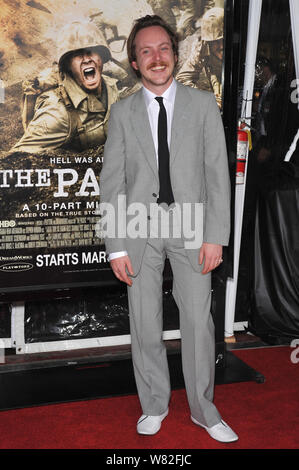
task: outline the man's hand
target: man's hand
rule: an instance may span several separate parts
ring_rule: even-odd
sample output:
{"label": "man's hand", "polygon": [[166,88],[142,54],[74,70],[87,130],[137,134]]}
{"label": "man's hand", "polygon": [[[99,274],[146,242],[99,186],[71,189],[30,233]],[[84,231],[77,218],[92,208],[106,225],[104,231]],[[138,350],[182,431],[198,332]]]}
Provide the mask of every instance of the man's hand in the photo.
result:
{"label": "man's hand", "polygon": [[223,260],[222,259],[222,245],[207,243],[203,243],[200,249],[199,258],[199,262],[200,266],[204,261],[203,271],[202,269],[202,274],[205,274],[211,271],[220,265]]}
{"label": "man's hand", "polygon": [[133,269],[131,263],[129,256],[121,256],[121,257],[111,260],[110,263],[112,269],[115,275],[120,281],[124,282],[130,286],[131,286],[133,282],[132,279],[127,274],[134,275]]}

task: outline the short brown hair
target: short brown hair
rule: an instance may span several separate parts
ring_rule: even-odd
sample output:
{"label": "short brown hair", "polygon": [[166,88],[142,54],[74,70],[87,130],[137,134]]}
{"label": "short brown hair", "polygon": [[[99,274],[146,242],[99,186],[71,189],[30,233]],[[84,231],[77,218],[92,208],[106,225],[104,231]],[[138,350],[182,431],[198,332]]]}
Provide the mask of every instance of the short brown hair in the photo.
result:
{"label": "short brown hair", "polygon": [[[133,27],[127,40],[127,51],[128,59],[131,66],[132,62],[136,60],[136,52],[135,39],[138,32],[143,29],[148,27],[155,26],[159,26],[163,28],[167,33],[171,41],[172,47],[174,53],[178,58],[178,36],[171,28],[162,18],[157,15],[147,15],[136,20]],[[133,69],[137,76],[140,77],[140,71]]]}

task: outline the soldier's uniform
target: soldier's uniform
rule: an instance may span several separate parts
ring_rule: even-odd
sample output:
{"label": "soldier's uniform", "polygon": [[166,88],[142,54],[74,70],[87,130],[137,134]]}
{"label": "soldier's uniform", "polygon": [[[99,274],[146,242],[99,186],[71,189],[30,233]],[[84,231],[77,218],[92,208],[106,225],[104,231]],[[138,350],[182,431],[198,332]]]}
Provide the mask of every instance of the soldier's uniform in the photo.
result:
{"label": "soldier's uniform", "polygon": [[173,6],[171,1],[167,0],[147,0],[147,3],[151,6],[154,13],[155,14],[159,16],[174,30],[176,30],[176,18],[173,12],[172,7]]}
{"label": "soldier's uniform", "polygon": [[221,8],[212,8],[203,15],[202,19],[200,36],[197,37],[192,46],[190,55],[175,77],[183,84],[197,88],[214,92],[218,105],[221,106],[222,86],[222,68],[223,64],[222,59],[211,53],[209,44],[213,41],[223,40],[223,32],[224,10]]}
{"label": "soldier's uniform", "polygon": [[[110,52],[103,37],[98,30],[93,30],[88,24],[88,31],[84,36],[84,25],[76,23],[63,35],[60,44],[64,49],[64,53],[60,54],[59,69],[52,74],[57,74],[56,86],[51,86],[36,97],[33,116],[29,123],[25,123],[25,133],[10,151],[21,151],[35,153],[65,147],[72,148],[79,151],[104,144],[106,140],[107,128],[111,105],[120,98],[115,79],[102,75],[102,83],[100,96],[93,93],[88,93],[64,70],[63,65],[68,54],[77,50],[97,48],[104,64],[110,57]],[[66,37],[69,32],[69,37],[67,42]],[[37,79],[37,89],[40,84]]]}
{"label": "soldier's uniform", "polygon": [[82,150],[104,144],[106,140],[107,126],[110,113],[111,104],[118,100],[118,90],[113,79],[109,77],[102,76],[102,93],[100,97],[87,93],[67,74],[62,82],[70,104],[68,108],[60,93],[60,89],[56,88],[46,91],[39,96],[36,101],[34,117],[30,122],[23,136],[15,145],[11,151],[20,151],[36,153],[51,149],[56,149],[60,147],[68,147],[77,150]]}
{"label": "soldier's uniform", "polygon": [[205,12],[215,6],[215,0],[179,0],[179,7],[181,11],[182,9],[182,14],[177,24],[177,31],[179,35],[183,38],[194,33],[196,29],[196,23],[198,19],[202,17]]}

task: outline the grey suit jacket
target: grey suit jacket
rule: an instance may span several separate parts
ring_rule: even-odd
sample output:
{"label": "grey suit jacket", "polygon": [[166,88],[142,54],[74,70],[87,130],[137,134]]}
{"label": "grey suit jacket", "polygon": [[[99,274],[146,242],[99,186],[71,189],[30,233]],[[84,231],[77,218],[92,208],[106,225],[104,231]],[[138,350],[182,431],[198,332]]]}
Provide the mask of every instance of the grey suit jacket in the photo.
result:
{"label": "grey suit jacket", "polygon": [[[170,156],[170,174],[175,201],[180,204],[200,202],[204,204],[203,241],[224,245],[228,245],[230,229],[230,186],[225,138],[221,116],[213,94],[185,86],[177,82],[177,87],[171,133]],[[159,181],[157,163],[148,115],[141,89],[131,96],[112,105],[104,154],[104,162],[100,177],[101,203],[111,203],[115,209],[116,219],[119,212],[118,195],[125,195],[127,208],[133,202],[143,203],[148,209],[151,203],[156,202],[159,191]],[[139,272],[147,238],[136,238],[107,236],[105,240],[107,253],[126,250],[130,256],[135,276]],[[199,249],[187,249],[186,252],[195,270],[201,271],[198,261]]]}

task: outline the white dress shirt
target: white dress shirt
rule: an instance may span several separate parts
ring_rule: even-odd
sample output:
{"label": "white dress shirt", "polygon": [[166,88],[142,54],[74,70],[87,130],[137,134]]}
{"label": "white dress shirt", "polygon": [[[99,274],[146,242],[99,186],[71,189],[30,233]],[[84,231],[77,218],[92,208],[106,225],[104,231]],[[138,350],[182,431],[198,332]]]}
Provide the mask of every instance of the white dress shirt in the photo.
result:
{"label": "white dress shirt", "polygon": [[[158,119],[160,108],[158,101],[154,98],[158,96],[143,86],[143,92],[150,123],[156,154],[157,162],[158,166]],[[174,79],[171,84],[165,92],[161,95],[163,98],[163,103],[165,107],[167,115],[167,133],[168,147],[170,147],[171,133],[171,129],[173,114],[174,104],[177,84]]]}
{"label": "white dress shirt", "polygon": [[[152,135],[155,149],[157,164],[158,166],[158,119],[160,108],[158,101],[154,98],[158,96],[143,86],[143,93],[148,114]],[[177,85],[175,80],[173,79],[170,85],[165,92],[161,95],[159,95],[163,97],[163,103],[165,107],[167,115],[167,134],[168,146],[170,147],[171,134],[171,130],[175,98]],[[126,251],[122,251],[109,254],[108,262],[119,257],[128,255]]]}

